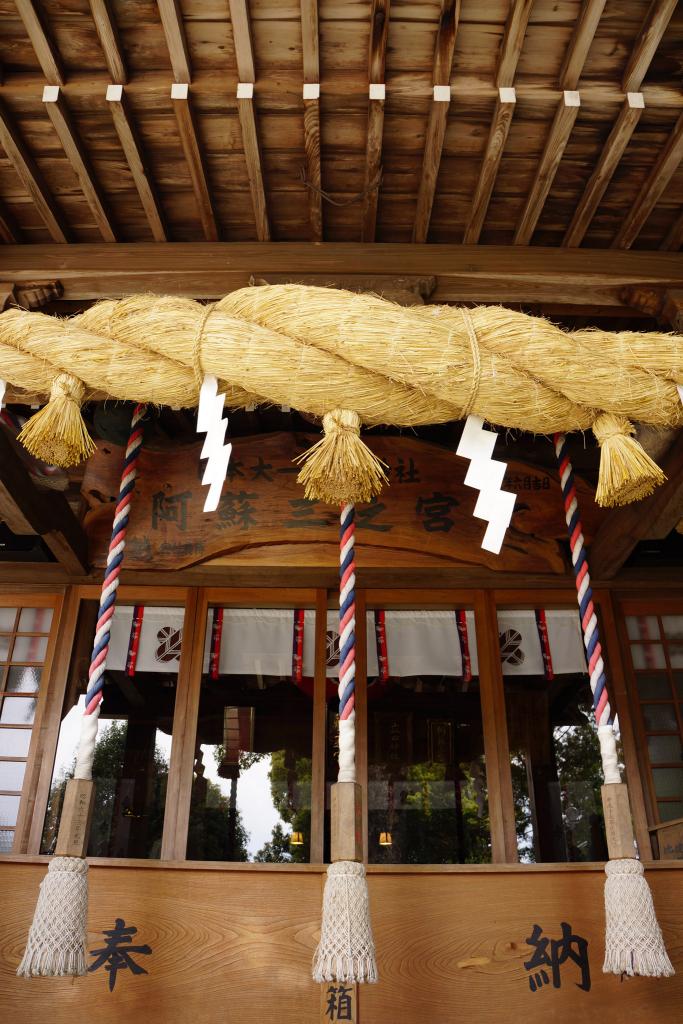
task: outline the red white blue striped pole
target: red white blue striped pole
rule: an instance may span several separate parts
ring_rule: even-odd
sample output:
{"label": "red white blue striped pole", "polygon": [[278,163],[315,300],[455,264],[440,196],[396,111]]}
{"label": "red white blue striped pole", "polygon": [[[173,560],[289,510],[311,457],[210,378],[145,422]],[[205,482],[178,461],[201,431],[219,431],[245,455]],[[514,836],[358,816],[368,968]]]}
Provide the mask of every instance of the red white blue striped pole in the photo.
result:
{"label": "red white blue striped pole", "polygon": [[339,782],[355,782],[355,643],[355,508],[351,502],[341,506],[340,521],[340,555],[339,658]]}

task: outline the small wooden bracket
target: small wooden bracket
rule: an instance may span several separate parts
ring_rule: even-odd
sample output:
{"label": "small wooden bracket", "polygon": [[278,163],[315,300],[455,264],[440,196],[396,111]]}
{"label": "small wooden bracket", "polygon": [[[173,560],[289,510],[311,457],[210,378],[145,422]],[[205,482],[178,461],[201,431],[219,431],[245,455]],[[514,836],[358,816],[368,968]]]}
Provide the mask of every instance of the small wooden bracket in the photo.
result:
{"label": "small wooden bracket", "polygon": [[601,786],[601,793],[603,806],[605,827],[609,856],[610,860],[636,858],[636,851],[627,785],[623,783],[612,783]]}
{"label": "small wooden bracket", "polygon": [[333,862],[345,860],[359,862],[363,861],[362,828],[362,792],[360,784],[349,782],[335,783],[331,788],[331,856]]}
{"label": "small wooden bracket", "polygon": [[85,857],[89,839],[90,825],[94,802],[95,788],[93,780],[72,779],[67,782],[55,853],[60,856]]}

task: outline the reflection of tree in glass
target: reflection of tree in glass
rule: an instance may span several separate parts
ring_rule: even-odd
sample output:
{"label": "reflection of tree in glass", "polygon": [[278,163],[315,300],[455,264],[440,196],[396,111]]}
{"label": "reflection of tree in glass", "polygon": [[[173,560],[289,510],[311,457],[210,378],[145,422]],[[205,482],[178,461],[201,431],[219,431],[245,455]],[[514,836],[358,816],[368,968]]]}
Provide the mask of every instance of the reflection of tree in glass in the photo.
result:
{"label": "reflection of tree in glass", "polygon": [[562,812],[570,861],[587,861],[601,858],[603,816],[600,796],[601,762],[599,742],[590,703],[583,700],[577,710],[583,724],[557,727],[553,730],[554,749],[562,795]]}
{"label": "reflection of tree in glass", "polygon": [[[298,758],[288,751],[280,750],[270,754],[270,767],[269,776],[272,802],[281,819],[274,827],[271,838],[255,856],[255,861],[268,862],[307,862],[309,858],[310,840],[310,792],[312,773],[312,759],[304,757]],[[303,845],[291,845],[289,839],[290,833],[285,833],[281,822],[289,823],[292,832],[300,832],[305,840]]]}

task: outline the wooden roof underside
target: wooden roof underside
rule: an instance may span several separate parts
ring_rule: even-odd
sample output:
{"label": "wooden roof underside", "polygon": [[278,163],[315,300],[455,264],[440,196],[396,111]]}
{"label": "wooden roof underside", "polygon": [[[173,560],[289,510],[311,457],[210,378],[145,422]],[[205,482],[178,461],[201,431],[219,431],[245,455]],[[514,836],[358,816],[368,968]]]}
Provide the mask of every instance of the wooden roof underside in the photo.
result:
{"label": "wooden roof underside", "polygon": [[[683,238],[683,88],[683,6],[667,0],[444,0],[355,2],[251,0],[0,0],[0,236],[5,242],[190,241],[356,241],[473,243],[679,250]],[[434,99],[433,87],[451,84],[451,103]],[[386,85],[386,100],[368,98],[369,83]],[[320,84],[320,98],[303,99],[302,84]],[[238,82],[254,85],[253,97],[236,98]],[[190,86],[171,99],[171,84]],[[60,86],[44,99],[44,85]]]}

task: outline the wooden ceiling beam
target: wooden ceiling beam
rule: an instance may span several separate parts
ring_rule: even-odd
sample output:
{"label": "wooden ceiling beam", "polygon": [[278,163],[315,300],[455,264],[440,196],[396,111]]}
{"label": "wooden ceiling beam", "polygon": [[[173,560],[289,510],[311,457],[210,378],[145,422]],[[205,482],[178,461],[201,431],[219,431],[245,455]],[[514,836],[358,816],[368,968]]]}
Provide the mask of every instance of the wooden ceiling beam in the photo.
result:
{"label": "wooden ceiling beam", "polygon": [[522,50],[529,19],[534,0],[512,0],[503,36],[497,70],[495,84],[497,89],[511,87],[514,82],[517,66]]}
{"label": "wooden ceiling beam", "polygon": [[369,99],[363,203],[362,204],[361,241],[370,242],[375,240],[378,202],[381,173],[385,94],[385,66],[390,10],[390,0],[373,0],[370,24],[368,70]]}
{"label": "wooden ceiling beam", "polygon": [[38,8],[33,0],[15,0],[16,7],[28,35],[37,58],[47,82],[52,85],[64,85],[65,77],[60,57],[45,27]]}
{"label": "wooden ceiling beam", "polygon": [[643,185],[636,200],[629,210],[612,244],[612,248],[628,249],[632,245],[670,180],[683,160],[683,114],[681,114],[655,164]]}
{"label": "wooden ceiling beam", "polygon": [[270,237],[270,230],[255,108],[253,96],[256,73],[247,0],[229,0],[230,15],[232,24],[235,53],[239,80],[237,88],[237,106],[256,228],[256,234],[259,241],[268,241]]}
{"label": "wooden ceiling beam", "polygon": [[636,127],[644,110],[644,101],[641,93],[630,93],[621,109],[582,196],[575,210],[562,244],[569,247],[576,247],[580,245]]}
{"label": "wooden ceiling beam", "polygon": [[120,84],[113,84],[107,88],[106,98],[116,131],[135,184],[154,239],[159,242],[167,241],[168,236],[163,214],[153,179],[148,167],[143,150],[139,141],[128,102]]}
{"label": "wooden ceiling beam", "polygon": [[68,109],[58,86],[46,86],[43,92],[43,100],[48,114],[68,160],[78,178],[81,189],[104,241],[115,242],[116,236],[112,221],[106,207],[104,199],[91,167],[87,153],[72,122]]}
{"label": "wooden ceiling beam", "polygon": [[218,241],[219,234],[211,197],[211,192],[194,119],[188,84],[178,83],[171,87],[171,98],[183,150],[190,174],[193,189],[206,241]]}
{"label": "wooden ceiling beam", "polygon": [[680,518],[680,496],[683,489],[683,431],[679,431],[677,438],[667,454],[661,461],[661,466],[668,480],[649,497],[615,510],[605,519],[593,541],[589,554],[593,579],[611,579],[618,573],[639,542],[647,537],[656,522],[659,536],[665,536],[675,528]]}
{"label": "wooden ceiling beam", "polygon": [[322,189],[320,139],[320,82],[318,8],[317,0],[301,0],[301,22],[304,84],[303,89],[304,124],[304,144],[306,163],[306,179],[308,191],[310,228],[312,241],[323,241]]}
{"label": "wooden ceiling beam", "polygon": [[172,68],[176,82],[182,84],[188,84],[192,82],[192,75],[189,54],[181,9],[179,0],[157,0],[158,7]]}
{"label": "wooden ceiling beam", "polygon": [[675,251],[679,250],[683,244],[683,212],[673,221],[673,222],[660,248],[664,250]]}
{"label": "wooden ceiling beam", "polygon": [[39,535],[66,571],[72,575],[80,575],[88,572],[88,550],[86,534],[62,493],[53,490],[47,495],[36,488],[26,467],[6,431],[0,427],[0,517],[7,521],[12,531],[20,535]]}
{"label": "wooden ceiling beam", "polygon": [[601,17],[607,0],[585,0],[575,26],[571,41],[567,50],[559,78],[560,87],[564,90],[576,90]]}
{"label": "wooden ceiling beam", "polygon": [[634,92],[639,90],[670,20],[677,6],[677,0],[653,0],[642,25],[625,71],[622,83],[623,92]]}
{"label": "wooden ceiling beam", "polygon": [[5,205],[0,200],[0,239],[3,243],[10,244],[17,244],[21,242],[21,234],[17,226],[13,217]]}
{"label": "wooden ceiling beam", "polygon": [[423,243],[427,240],[450,105],[450,79],[460,11],[460,0],[442,0],[441,12],[435,47],[433,67],[433,96],[426,133],[422,168],[418,191],[416,212],[412,237],[413,242]]}
{"label": "wooden ceiling beam", "polygon": [[580,102],[579,93],[574,91],[566,91],[557,109],[538,168],[535,179],[528,197],[514,237],[514,245],[528,244],[531,240],[578,114]]}
{"label": "wooden ceiling beam", "polygon": [[110,5],[109,0],[89,0],[91,12],[97,33],[112,83],[124,85],[127,81],[127,73],[118,31]]}
{"label": "wooden ceiling beam", "polygon": [[490,128],[486,148],[479,175],[468,223],[464,231],[463,244],[474,244],[478,242],[491,198],[503,152],[514,114],[516,99],[515,88],[501,86]]}
{"label": "wooden ceiling beam", "polygon": [[0,142],[11,164],[34,203],[53,240],[60,243],[66,243],[69,237],[68,230],[54,199],[50,193],[35,162],[26,148],[5,107],[0,102]]}
{"label": "wooden ceiling beam", "polygon": [[137,291],[155,291],[213,299],[248,283],[250,278],[278,275],[284,280],[316,275],[323,282],[341,275],[437,276],[436,301],[465,301],[571,305],[629,308],[622,296],[624,287],[663,289],[683,287],[683,262],[677,253],[657,251],[611,251],[607,259],[603,250],[532,247],[391,243],[164,243],[139,243],[58,245],[54,244],[6,245],[2,251],[3,275],[13,282],[60,279],[66,301],[122,296]]}

